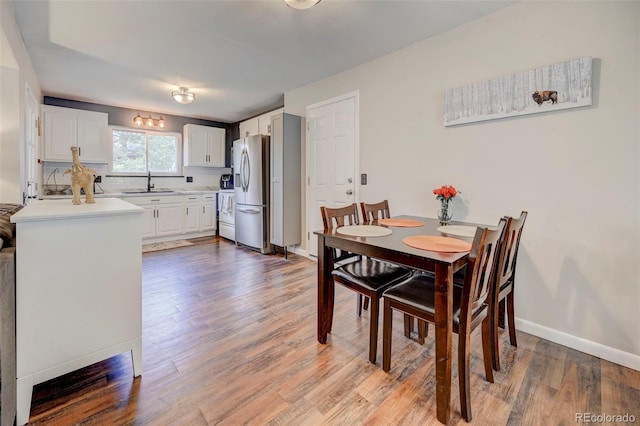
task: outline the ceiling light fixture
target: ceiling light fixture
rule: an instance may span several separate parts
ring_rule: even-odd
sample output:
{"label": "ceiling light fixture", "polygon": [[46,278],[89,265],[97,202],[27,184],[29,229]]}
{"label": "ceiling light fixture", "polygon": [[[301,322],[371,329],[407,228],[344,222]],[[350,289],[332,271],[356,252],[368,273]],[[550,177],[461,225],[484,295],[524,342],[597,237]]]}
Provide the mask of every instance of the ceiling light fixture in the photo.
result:
{"label": "ceiling light fixture", "polygon": [[184,87],[180,87],[179,92],[173,91],[171,93],[172,97],[178,102],[183,104],[187,104],[192,103],[195,99],[195,94],[190,92],[188,88]]}
{"label": "ceiling light fixture", "polygon": [[312,7],[321,1],[322,0],[283,0],[288,6],[293,8],[302,10],[311,8]]}
{"label": "ceiling light fixture", "polygon": [[161,115],[159,119],[155,119],[150,115],[146,118],[142,117],[139,113],[133,120],[134,124],[140,127],[143,126],[164,128],[165,126],[164,120]]}

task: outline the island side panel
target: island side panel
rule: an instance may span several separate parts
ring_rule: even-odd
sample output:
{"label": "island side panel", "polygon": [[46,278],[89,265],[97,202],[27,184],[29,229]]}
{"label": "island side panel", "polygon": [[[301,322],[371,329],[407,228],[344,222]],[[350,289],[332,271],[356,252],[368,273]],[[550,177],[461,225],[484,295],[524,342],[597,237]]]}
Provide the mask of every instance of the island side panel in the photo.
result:
{"label": "island side panel", "polygon": [[33,385],[128,350],[141,341],[141,286],[142,272],[141,235],[141,210],[126,214],[48,219],[17,222],[17,286],[16,290],[17,364],[18,378],[33,376]]}

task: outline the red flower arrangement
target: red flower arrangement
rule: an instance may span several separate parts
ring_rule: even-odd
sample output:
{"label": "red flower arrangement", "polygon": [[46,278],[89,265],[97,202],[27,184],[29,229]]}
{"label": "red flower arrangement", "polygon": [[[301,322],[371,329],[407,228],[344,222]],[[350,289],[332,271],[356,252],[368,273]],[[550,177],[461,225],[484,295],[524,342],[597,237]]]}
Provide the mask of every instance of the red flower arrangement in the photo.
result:
{"label": "red flower arrangement", "polygon": [[433,193],[437,196],[436,198],[442,201],[448,201],[453,198],[458,194],[458,192],[455,187],[448,185],[444,185],[439,188],[433,190]]}

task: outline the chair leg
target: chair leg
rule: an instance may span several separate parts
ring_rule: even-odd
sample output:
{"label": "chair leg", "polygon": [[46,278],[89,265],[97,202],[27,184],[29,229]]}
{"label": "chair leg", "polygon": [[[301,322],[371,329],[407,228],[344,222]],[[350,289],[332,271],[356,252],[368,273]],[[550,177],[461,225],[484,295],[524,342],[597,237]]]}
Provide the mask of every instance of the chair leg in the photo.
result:
{"label": "chair leg", "polygon": [[420,319],[418,319],[418,340],[419,344],[424,345],[425,341],[425,337],[429,336],[428,335],[428,322]]}
{"label": "chair leg", "polygon": [[376,360],[377,350],[378,324],[379,320],[379,300],[376,296],[376,298],[371,298],[370,327],[369,359],[371,363],[375,364]]}
{"label": "chair leg", "polygon": [[357,295],[357,316],[360,317],[362,313],[362,300],[363,296],[359,293]]}
{"label": "chair leg", "polygon": [[[489,315],[490,319],[491,327],[490,335],[491,345],[491,357],[494,371],[500,371],[499,343],[499,329],[498,331],[499,323],[500,307],[501,303],[500,302],[491,307]],[[483,325],[484,328],[484,322]]]}
{"label": "chair leg", "polygon": [[389,372],[390,368],[391,348],[392,338],[392,311],[389,300],[387,298],[383,298],[384,302],[383,315],[383,369],[385,372]]}
{"label": "chair leg", "polygon": [[486,377],[487,381],[493,383],[494,381],[492,363],[492,341],[491,337],[492,335],[492,331],[494,328],[490,316],[487,316],[484,320],[482,324],[482,336],[483,358]]}
{"label": "chair leg", "polygon": [[335,289],[335,282],[332,280],[328,288],[329,294],[329,301],[330,299],[329,308],[330,316],[329,314],[328,332],[330,333],[332,329],[332,325],[334,313],[334,309]]}
{"label": "chair leg", "polygon": [[411,333],[413,330],[413,317],[407,314],[404,314],[404,333],[405,337],[410,338]]}
{"label": "chair leg", "polygon": [[470,387],[469,366],[470,334],[461,328],[459,330],[458,357],[458,364],[459,386],[460,400],[462,417],[468,422],[471,422],[472,418],[470,399]]}
{"label": "chair leg", "polygon": [[498,317],[498,324],[500,328],[504,329],[505,327],[505,307],[506,303],[505,299],[502,299],[499,303],[499,309],[497,319]]}
{"label": "chair leg", "polygon": [[513,290],[506,296],[507,304],[508,323],[510,342],[512,346],[517,347],[517,343],[515,326],[514,303],[514,294]]}
{"label": "chair leg", "polygon": [[370,298],[366,296],[364,296],[364,301],[363,308],[364,310],[368,310]]}

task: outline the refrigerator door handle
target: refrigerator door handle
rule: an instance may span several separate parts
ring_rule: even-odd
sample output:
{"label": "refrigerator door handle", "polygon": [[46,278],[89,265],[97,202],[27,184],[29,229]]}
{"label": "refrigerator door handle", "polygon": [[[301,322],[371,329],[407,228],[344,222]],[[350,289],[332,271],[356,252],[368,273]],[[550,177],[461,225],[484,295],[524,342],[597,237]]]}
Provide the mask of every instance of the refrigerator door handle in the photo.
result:
{"label": "refrigerator door handle", "polygon": [[244,213],[258,214],[262,211],[260,209],[250,208],[240,208],[236,206],[236,211]]}
{"label": "refrigerator door handle", "polygon": [[243,187],[243,192],[248,192],[250,181],[250,165],[249,156],[247,151],[246,149],[243,151],[242,162]]}

